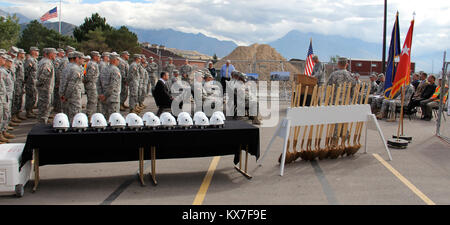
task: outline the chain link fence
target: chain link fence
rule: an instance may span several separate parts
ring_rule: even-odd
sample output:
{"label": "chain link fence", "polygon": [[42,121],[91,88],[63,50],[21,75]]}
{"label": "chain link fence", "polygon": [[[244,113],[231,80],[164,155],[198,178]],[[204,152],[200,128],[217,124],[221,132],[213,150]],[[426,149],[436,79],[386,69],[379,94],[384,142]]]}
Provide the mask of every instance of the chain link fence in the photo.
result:
{"label": "chain link fence", "polygon": [[[435,110],[434,110],[437,117],[437,127],[436,134],[443,139],[449,143],[450,143],[450,110],[449,106],[448,101],[444,101],[445,96],[446,97],[448,98],[448,90],[444,95],[440,94],[440,101],[439,108]],[[442,73],[443,74],[442,78],[441,93],[445,93],[443,92],[449,89],[447,88],[450,87],[450,76],[448,73],[448,67],[450,64],[450,62],[445,62],[445,54],[444,56],[444,65]],[[442,88],[442,86],[444,87],[446,88]]]}

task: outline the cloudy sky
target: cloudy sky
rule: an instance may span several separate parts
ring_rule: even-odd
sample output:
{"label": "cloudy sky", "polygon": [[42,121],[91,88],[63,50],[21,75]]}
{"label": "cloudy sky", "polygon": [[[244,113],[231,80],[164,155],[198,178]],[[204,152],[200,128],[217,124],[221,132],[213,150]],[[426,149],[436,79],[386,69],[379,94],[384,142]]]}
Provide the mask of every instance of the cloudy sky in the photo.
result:
{"label": "cloudy sky", "polygon": [[[97,0],[62,0],[62,20],[77,25],[81,24],[85,18],[96,12],[107,19],[108,23],[114,26],[125,25],[140,28],[171,28],[179,31],[194,33],[201,32],[209,36],[224,40],[231,40],[240,45],[246,45],[254,43],[266,43],[280,38],[288,32],[295,29],[305,32],[338,35],[358,38],[369,42],[382,43],[383,0],[245,0]],[[450,47],[450,0],[431,0],[427,1],[419,0],[388,0],[388,35],[390,35],[396,11],[400,12],[400,25],[403,41],[414,13],[416,11],[416,18],[413,43],[413,50],[416,54],[423,55],[438,51],[442,52]],[[24,14],[32,19],[38,18],[47,11],[59,4],[59,0],[0,0],[0,8]]]}

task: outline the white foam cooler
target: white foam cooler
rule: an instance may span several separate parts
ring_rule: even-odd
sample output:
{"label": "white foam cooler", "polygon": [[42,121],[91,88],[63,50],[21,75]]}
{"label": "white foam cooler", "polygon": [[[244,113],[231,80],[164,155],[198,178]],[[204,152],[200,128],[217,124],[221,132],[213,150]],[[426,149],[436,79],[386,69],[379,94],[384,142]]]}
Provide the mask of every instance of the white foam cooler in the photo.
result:
{"label": "white foam cooler", "polygon": [[0,195],[10,195],[14,194],[18,196],[18,197],[22,197],[24,193],[24,187],[30,178],[31,168],[31,161],[26,162],[26,164],[19,171],[21,157],[25,144],[21,143],[17,143],[13,144],[1,144],[0,147]]}

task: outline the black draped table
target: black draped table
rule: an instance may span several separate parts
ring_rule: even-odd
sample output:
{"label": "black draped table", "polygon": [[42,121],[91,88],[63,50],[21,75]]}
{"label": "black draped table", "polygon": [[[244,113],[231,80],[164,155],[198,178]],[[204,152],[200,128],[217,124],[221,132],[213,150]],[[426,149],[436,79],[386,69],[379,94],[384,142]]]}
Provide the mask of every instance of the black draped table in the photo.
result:
{"label": "black draped table", "polygon": [[[143,160],[152,160],[152,179],[156,185],[155,172],[155,159],[206,157],[230,155],[234,155],[234,165],[239,163],[239,167],[235,166],[236,169],[248,178],[252,178],[247,172],[248,154],[254,155],[258,160],[260,153],[260,147],[259,128],[242,121],[226,120],[223,128],[193,128],[185,130],[181,128],[169,129],[146,129],[137,131],[129,130],[116,131],[112,130],[98,131],[89,130],[82,132],[71,131],[62,133],[55,132],[51,125],[37,125],[32,128],[27,137],[25,148],[21,160],[22,165],[33,158],[34,153],[35,184],[33,191],[37,188],[39,180],[39,166],[61,164],[135,161],[139,160],[140,180],[143,185]],[[242,170],[242,151],[246,151],[245,164],[245,170]],[[148,150],[152,154],[143,154]]]}

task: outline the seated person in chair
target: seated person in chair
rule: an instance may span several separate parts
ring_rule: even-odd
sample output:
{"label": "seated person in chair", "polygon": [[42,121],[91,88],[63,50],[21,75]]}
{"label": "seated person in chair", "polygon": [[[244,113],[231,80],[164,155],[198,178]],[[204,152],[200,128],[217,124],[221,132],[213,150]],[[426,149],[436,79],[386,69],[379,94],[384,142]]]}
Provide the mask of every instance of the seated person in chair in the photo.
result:
{"label": "seated person in chair", "polygon": [[407,108],[406,114],[412,114],[416,112],[415,107],[420,106],[420,101],[430,98],[434,92],[434,91],[436,87],[434,83],[435,83],[435,77],[432,75],[428,76],[426,73],[422,73],[420,77],[420,82],[409,104]]}
{"label": "seated person in chair", "polygon": [[[390,116],[388,120],[387,118],[387,122],[395,122],[396,120],[396,108],[400,106],[401,106],[401,90],[395,94],[394,99],[384,99],[382,103],[382,106],[380,111],[377,115],[377,119],[382,119],[388,116],[388,111],[389,109]],[[405,107],[408,105],[412,95],[414,94],[414,87],[411,83],[410,85],[406,86],[403,106]]]}
{"label": "seated person in chair", "polygon": [[438,107],[440,102],[441,94],[442,93],[444,93],[444,96],[443,101],[445,105],[445,103],[447,99],[448,93],[448,86],[444,84],[444,90],[441,90],[442,80],[443,79],[439,79],[438,85],[440,86],[436,87],[434,94],[428,99],[424,100],[423,99],[420,103],[421,108],[423,113],[423,117],[421,119],[426,121],[430,121],[432,117],[432,109]]}

